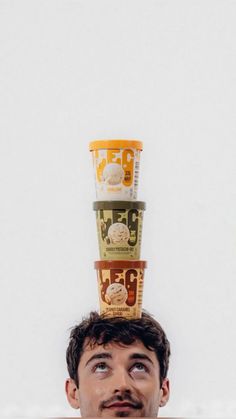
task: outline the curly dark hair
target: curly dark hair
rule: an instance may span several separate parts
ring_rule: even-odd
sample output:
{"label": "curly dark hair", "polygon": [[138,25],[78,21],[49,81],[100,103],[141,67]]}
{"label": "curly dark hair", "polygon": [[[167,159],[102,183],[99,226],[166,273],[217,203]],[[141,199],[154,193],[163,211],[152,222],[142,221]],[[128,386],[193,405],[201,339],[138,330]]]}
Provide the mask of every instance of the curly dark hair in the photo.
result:
{"label": "curly dark hair", "polygon": [[122,317],[118,317],[110,318],[100,315],[96,312],[91,312],[88,318],[84,318],[82,322],[71,330],[69,344],[66,353],[66,358],[69,375],[79,387],[78,367],[84,348],[85,338],[92,348],[96,344],[101,345],[105,345],[111,342],[120,343],[126,345],[130,345],[136,340],[140,340],[148,350],[155,351],[160,367],[160,384],[162,385],[163,379],[166,378],[169,364],[170,348],[169,342],[164,331],[158,322],[150,315],[143,310],[141,318],[129,320]]}

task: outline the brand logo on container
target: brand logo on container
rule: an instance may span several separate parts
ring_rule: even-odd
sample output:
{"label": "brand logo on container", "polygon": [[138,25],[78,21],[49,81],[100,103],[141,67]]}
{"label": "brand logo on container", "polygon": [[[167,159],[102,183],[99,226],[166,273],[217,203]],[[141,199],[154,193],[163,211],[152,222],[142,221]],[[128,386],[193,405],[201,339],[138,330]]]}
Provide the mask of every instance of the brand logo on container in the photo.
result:
{"label": "brand logo on container", "polygon": [[[108,273],[107,278],[104,278],[104,271],[99,270],[99,275],[101,291],[101,297],[104,302],[107,303],[106,296],[106,292],[108,287],[113,283],[122,284],[126,288],[128,295],[125,303],[129,306],[133,306],[136,302],[137,288],[139,272],[135,269],[127,269],[127,270],[116,268],[118,269],[111,269]],[[109,274],[110,271],[110,276]]]}
{"label": "brand logo on container", "polygon": [[104,154],[104,150],[95,150],[96,173],[98,182],[103,182],[103,172],[106,166],[107,165],[113,163],[117,164],[121,166],[124,172],[124,177],[122,181],[122,184],[127,187],[131,186],[133,182],[133,178],[134,156],[134,151],[131,149],[109,149],[105,151],[105,157]]}
{"label": "brand logo on container", "polygon": [[122,223],[128,227],[130,233],[130,237],[127,243],[131,246],[135,246],[137,242],[138,238],[138,228],[139,222],[138,218],[143,214],[136,209],[125,210],[102,210],[98,211],[98,215],[100,223],[101,236],[102,240],[108,244],[110,243],[108,235],[108,231],[111,225],[115,223]]}

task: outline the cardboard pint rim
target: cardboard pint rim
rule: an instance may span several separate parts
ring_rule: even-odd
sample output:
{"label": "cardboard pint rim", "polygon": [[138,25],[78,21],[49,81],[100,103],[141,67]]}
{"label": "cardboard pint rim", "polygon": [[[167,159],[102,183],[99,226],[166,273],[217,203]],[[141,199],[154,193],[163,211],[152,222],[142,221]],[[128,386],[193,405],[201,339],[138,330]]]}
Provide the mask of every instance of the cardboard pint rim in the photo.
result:
{"label": "cardboard pint rim", "polygon": [[143,150],[143,146],[142,142],[138,140],[118,139],[109,139],[105,140],[95,140],[89,143],[89,150],[92,151],[102,149],[119,149],[134,148],[141,151]]}
{"label": "cardboard pint rim", "polygon": [[94,262],[94,267],[96,270],[105,269],[146,269],[147,267],[147,261],[141,260],[100,260]]}
{"label": "cardboard pint rim", "polygon": [[114,210],[125,209],[129,210],[130,209],[134,209],[145,210],[146,208],[146,203],[142,201],[122,201],[115,200],[111,201],[97,201],[93,202],[93,210]]}

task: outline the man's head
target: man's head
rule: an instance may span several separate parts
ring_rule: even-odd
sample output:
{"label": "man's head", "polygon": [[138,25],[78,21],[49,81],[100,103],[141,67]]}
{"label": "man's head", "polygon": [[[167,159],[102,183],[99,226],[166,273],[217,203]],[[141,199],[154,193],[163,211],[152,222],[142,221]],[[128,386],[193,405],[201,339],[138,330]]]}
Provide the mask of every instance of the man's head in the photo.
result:
{"label": "man's head", "polygon": [[80,409],[82,417],[109,416],[136,416],[157,417],[159,406],[164,406],[169,399],[169,383],[167,376],[170,352],[170,346],[165,334],[159,323],[146,313],[142,312],[142,318],[131,320],[123,318],[109,318],[101,316],[95,312],[91,312],[89,317],[73,328],[71,332],[69,345],[67,349],[67,365],[70,378],[66,382],[66,391],[68,400],[72,407]]}

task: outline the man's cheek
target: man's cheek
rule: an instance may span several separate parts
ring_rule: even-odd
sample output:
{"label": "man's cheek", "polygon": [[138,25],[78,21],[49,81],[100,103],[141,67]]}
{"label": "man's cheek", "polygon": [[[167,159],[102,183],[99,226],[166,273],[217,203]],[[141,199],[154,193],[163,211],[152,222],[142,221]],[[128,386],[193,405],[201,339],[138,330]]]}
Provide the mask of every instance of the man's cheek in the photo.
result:
{"label": "man's cheek", "polygon": [[96,385],[94,391],[95,396],[96,394],[96,398],[100,400],[100,401],[104,400],[104,397],[106,397],[106,387],[100,385]]}
{"label": "man's cheek", "polygon": [[139,385],[138,394],[142,396],[141,397],[145,399],[147,404],[151,404],[158,405],[159,397],[159,388],[157,384],[155,383],[149,382],[151,383],[144,382]]}

